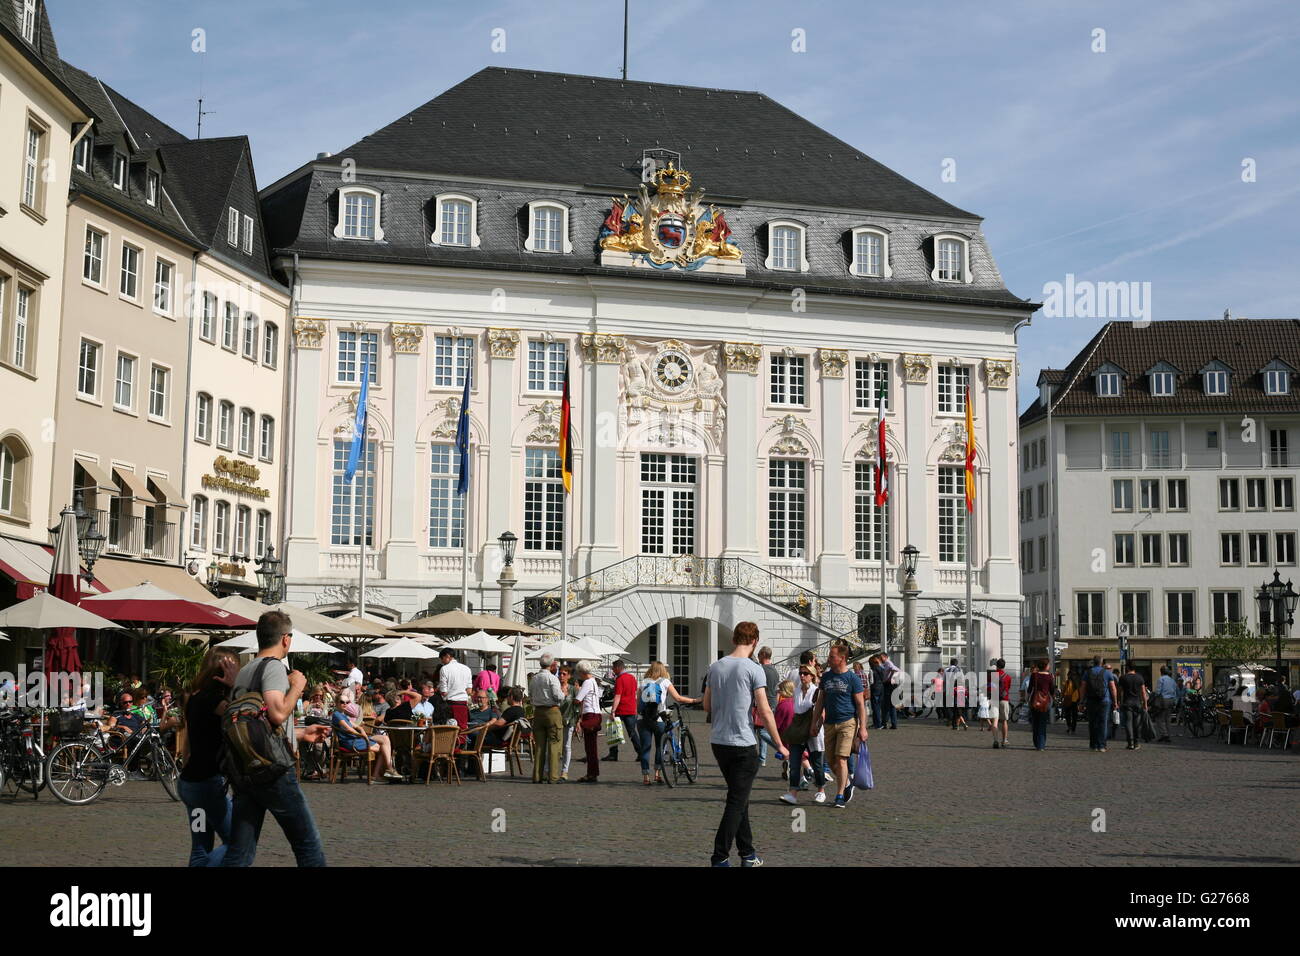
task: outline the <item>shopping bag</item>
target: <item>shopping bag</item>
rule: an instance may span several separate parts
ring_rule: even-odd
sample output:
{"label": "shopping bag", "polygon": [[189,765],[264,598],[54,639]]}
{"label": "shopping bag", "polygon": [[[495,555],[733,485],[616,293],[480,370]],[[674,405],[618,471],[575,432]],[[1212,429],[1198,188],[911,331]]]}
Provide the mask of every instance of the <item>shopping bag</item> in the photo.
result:
{"label": "shopping bag", "polygon": [[1140,712],[1140,724],[1139,731],[1143,742],[1150,743],[1156,739],[1156,734],[1150,714],[1145,710]]}
{"label": "shopping bag", "polygon": [[868,747],[866,741],[861,741],[859,744],[853,783],[855,788],[864,789],[874,789],[874,779]]}
{"label": "shopping bag", "polygon": [[626,743],[626,736],[622,721],[614,717],[607,715],[604,718],[603,732],[605,736],[607,745],[611,747],[616,747]]}

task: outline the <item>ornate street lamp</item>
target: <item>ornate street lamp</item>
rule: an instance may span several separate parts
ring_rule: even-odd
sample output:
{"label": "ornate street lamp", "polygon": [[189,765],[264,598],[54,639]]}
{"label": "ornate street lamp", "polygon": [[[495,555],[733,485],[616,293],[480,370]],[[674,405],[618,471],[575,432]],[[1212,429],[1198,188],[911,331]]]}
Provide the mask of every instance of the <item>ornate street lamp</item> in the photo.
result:
{"label": "ornate street lamp", "polygon": [[209,590],[215,592],[219,580],[220,572],[220,566],[214,557],[210,562],[206,569],[207,574],[206,583]]}
{"label": "ornate street lamp", "polygon": [[1285,636],[1294,622],[1294,614],[1300,594],[1295,591],[1290,580],[1285,583],[1281,582],[1279,572],[1275,569],[1272,581],[1264,583],[1256,593],[1261,631],[1266,631],[1270,623],[1273,628],[1276,642],[1276,669],[1280,677],[1284,678],[1282,656]]}
{"label": "ornate street lamp", "polygon": [[900,551],[904,576],[902,591],[904,606],[904,666],[911,680],[912,693],[917,688],[920,674],[916,613],[916,601],[920,591],[915,578],[915,573],[919,551],[914,545],[909,544]]}
{"label": "ornate street lamp", "polygon": [[79,536],[79,551],[86,568],[84,577],[87,582],[93,580],[93,567],[100,556],[106,543],[106,536],[99,532],[96,521],[92,519],[88,522],[87,531]]}
{"label": "ornate street lamp", "polygon": [[905,579],[914,577],[919,551],[914,545],[909,544],[902,549],[903,569],[905,573]]}
{"label": "ornate street lamp", "polygon": [[81,491],[77,491],[74,497],[74,501],[73,510],[76,517],[78,538],[82,539],[88,534],[93,523],[93,515],[85,510],[83,506],[84,496]]}
{"label": "ornate street lamp", "polygon": [[256,575],[265,603],[274,603],[267,598],[274,598],[274,592],[280,560],[275,558],[273,545],[268,545],[264,556],[257,560],[257,568]]}
{"label": "ornate street lamp", "polygon": [[512,565],[517,543],[517,536],[508,530],[499,535],[498,542],[502,552],[504,563],[498,580],[499,590],[499,616],[508,620],[512,618],[511,606],[512,602],[512,592],[517,579]]}

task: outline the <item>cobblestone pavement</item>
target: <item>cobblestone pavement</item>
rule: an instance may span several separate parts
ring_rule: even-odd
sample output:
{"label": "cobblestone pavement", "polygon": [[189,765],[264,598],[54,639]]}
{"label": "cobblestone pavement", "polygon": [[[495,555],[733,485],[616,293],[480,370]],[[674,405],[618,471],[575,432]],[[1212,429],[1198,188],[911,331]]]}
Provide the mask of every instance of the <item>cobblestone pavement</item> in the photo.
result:
{"label": "cobblestone pavement", "polygon": [[[877,789],[859,794],[843,812],[801,796],[802,833],[792,808],[780,803],[779,765],[770,760],[755,786],[751,815],[757,846],[769,864],[1092,865],[1247,865],[1300,863],[1294,829],[1300,786],[1300,764],[1294,754],[1187,739],[1127,752],[1121,741],[1103,755],[1088,751],[1085,724],[1074,737],[1054,726],[1046,753],[1032,751],[1026,726],[1013,728],[1011,750],[993,751],[987,732],[953,732],[936,720],[902,722],[898,731],[872,731],[871,742]],[[643,787],[634,762],[603,763],[601,785],[539,786],[503,775],[461,785],[305,784],[331,865],[649,865],[706,863],[724,791],[704,745],[700,782],[675,789]],[[66,807],[44,792],[39,800],[0,798],[0,865],[183,865],[189,852],[184,810],[152,782],[129,782],[88,807]],[[287,844],[269,817],[256,863],[260,866],[293,864]],[[708,741],[702,714],[690,715],[697,738]],[[1105,811],[1105,832],[1093,832],[1094,813]],[[504,813],[505,832],[493,832],[492,823]],[[582,775],[584,765],[574,762],[572,776]]]}

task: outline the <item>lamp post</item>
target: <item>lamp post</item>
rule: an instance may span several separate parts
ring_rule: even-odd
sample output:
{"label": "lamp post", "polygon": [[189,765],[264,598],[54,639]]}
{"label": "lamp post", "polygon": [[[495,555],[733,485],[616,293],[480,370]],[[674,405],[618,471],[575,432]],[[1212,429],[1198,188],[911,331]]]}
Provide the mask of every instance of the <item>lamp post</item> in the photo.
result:
{"label": "lamp post", "polygon": [[86,533],[80,535],[79,546],[79,551],[86,568],[84,579],[89,583],[93,578],[93,567],[101,554],[106,542],[106,537],[98,530],[96,521],[92,519],[88,521]]}
{"label": "lamp post", "polygon": [[1300,594],[1295,591],[1290,580],[1283,584],[1280,579],[1280,573],[1275,569],[1272,581],[1264,583],[1257,592],[1256,597],[1259,608],[1259,620],[1263,631],[1270,623],[1274,631],[1276,643],[1276,670],[1282,679],[1286,680],[1288,675],[1283,672],[1283,643],[1287,633],[1294,622],[1294,614]]}
{"label": "lamp post", "polygon": [[504,563],[498,581],[500,592],[499,600],[500,604],[499,614],[503,619],[512,620],[512,592],[517,580],[513,565],[513,559],[517,543],[517,536],[507,530],[499,536],[498,541],[502,552]]}
{"label": "lamp post", "polygon": [[274,603],[276,585],[278,576],[277,571],[281,561],[275,557],[273,545],[268,545],[265,554],[256,561],[257,567],[256,574],[263,603],[270,604]]}
{"label": "lamp post", "polygon": [[219,582],[220,568],[214,556],[206,568],[206,585],[208,589],[214,593]]}
{"label": "lamp post", "polygon": [[914,693],[920,675],[919,666],[919,656],[916,626],[916,600],[920,590],[915,578],[915,573],[919,551],[914,545],[909,544],[901,550],[904,579],[902,590],[904,609],[904,664]]}

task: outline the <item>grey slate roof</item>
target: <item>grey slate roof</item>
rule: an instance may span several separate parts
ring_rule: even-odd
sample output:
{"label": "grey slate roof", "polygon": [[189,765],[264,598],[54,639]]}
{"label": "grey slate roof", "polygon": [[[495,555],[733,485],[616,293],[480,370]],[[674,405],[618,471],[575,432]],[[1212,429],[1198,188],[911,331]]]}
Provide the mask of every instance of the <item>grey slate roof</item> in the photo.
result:
{"label": "grey slate roof", "polygon": [[[1261,370],[1276,358],[1300,370],[1300,319],[1213,320],[1163,321],[1137,327],[1131,322],[1108,321],[1065,369],[1043,369],[1039,380],[1058,384],[1053,397],[1053,416],[1132,416],[1300,413],[1300,376],[1292,374],[1290,394],[1277,396],[1266,394]],[[1215,359],[1232,368],[1228,395],[1206,395],[1199,370]],[[1175,394],[1167,397],[1152,395],[1146,371],[1163,361],[1177,367]],[[1092,374],[1106,364],[1124,369],[1121,395],[1109,398],[1098,396]],[[1046,416],[1046,407],[1037,400],[1020,417],[1021,427]]]}
{"label": "grey slate roof", "polygon": [[63,63],[59,56],[44,0],[37,0],[35,29],[32,42],[28,43],[22,36],[21,25],[22,0],[0,0],[0,36],[6,35],[12,45],[67,95],[80,105],[85,106],[68,83],[63,71]]}
{"label": "grey slate roof", "polygon": [[[551,273],[625,275],[652,281],[686,281],[967,303],[1026,310],[1032,307],[1006,289],[975,217],[923,190],[762,95],[490,67],[333,157],[309,163],[263,193],[263,212],[273,253],[298,253],[307,257]],[[744,251],[745,277],[601,267],[598,237],[612,195],[636,192],[642,150],[658,146],[675,149],[707,201],[724,207],[736,241]],[[375,243],[333,237],[344,159],[356,162],[358,184],[380,190],[383,240]],[[478,201],[479,248],[449,248],[431,244],[437,194],[466,193]],[[568,204],[571,254],[537,254],[524,251],[529,201],[552,197]],[[808,273],[766,271],[767,221],[791,218],[806,225]],[[851,277],[850,229],[865,224],[889,229],[892,279]],[[931,281],[933,235],[947,230],[969,237],[972,284]],[[537,182],[568,183],[554,188],[531,185]],[[498,179],[501,185],[466,180]]]}

